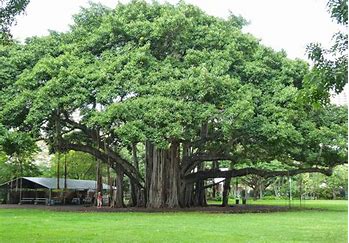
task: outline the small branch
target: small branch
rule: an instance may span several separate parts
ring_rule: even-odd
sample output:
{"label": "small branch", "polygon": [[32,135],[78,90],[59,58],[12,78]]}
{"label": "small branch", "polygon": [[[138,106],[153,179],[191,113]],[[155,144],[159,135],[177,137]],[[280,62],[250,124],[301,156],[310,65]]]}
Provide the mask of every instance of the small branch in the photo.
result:
{"label": "small branch", "polygon": [[210,178],[220,178],[239,177],[254,174],[266,178],[278,176],[285,176],[289,175],[292,176],[303,173],[320,173],[330,176],[332,173],[332,169],[328,168],[327,169],[323,168],[309,168],[297,169],[286,171],[270,171],[262,170],[254,168],[246,168],[242,169],[224,171],[216,170],[199,171],[185,176],[185,180],[189,182],[194,182],[200,180],[204,180]]}
{"label": "small branch", "polygon": [[88,145],[78,144],[69,143],[65,142],[62,147],[66,150],[72,150],[84,152],[88,153],[101,160],[105,162],[106,163],[108,162],[108,158],[112,162],[112,167],[115,169],[122,169],[126,172],[125,173],[131,180],[142,188],[144,188],[144,187],[141,182],[145,183],[142,177],[138,171],[126,160],[124,159],[116,153],[109,150],[108,150],[106,154],[105,152]]}
{"label": "small branch", "polygon": [[214,183],[213,183],[209,185],[207,185],[202,189],[206,189],[212,187],[221,183],[225,181],[227,179],[224,179],[218,182]]}
{"label": "small branch", "polygon": [[217,154],[215,155],[203,153],[198,153],[183,158],[183,163],[184,165],[182,170],[183,174],[187,174],[197,166],[203,162],[206,161],[226,160],[233,161],[235,160],[234,156],[223,154]]}

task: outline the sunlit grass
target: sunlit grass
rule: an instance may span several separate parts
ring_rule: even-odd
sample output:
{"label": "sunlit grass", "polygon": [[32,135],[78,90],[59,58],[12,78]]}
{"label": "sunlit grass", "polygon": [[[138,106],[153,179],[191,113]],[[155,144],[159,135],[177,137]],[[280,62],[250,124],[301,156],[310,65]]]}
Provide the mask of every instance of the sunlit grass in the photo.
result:
{"label": "sunlit grass", "polygon": [[[335,211],[347,211],[348,209],[348,205],[346,200],[301,200],[297,199],[291,200],[257,200],[249,199],[251,200],[247,200],[247,204],[250,205],[262,205],[283,206],[287,207],[291,206],[291,208],[300,208],[300,209],[304,208],[325,209],[329,209]],[[209,204],[220,205],[222,201],[217,201],[212,200],[208,201]],[[229,205],[233,205],[235,204],[235,200],[233,199],[229,199]],[[239,203],[241,204],[241,200]]]}

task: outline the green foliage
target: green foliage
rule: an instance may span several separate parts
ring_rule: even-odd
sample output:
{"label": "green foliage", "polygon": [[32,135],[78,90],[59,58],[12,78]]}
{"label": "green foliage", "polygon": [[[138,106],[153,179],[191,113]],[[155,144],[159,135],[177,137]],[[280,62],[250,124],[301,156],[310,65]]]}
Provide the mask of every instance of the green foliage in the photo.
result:
{"label": "green foliage", "polygon": [[347,1],[339,0],[329,0],[328,4],[330,15],[331,13],[331,18],[335,19],[336,20],[338,24],[342,24],[342,25],[346,24],[347,26],[348,22],[348,8]]}
{"label": "green foliage", "polygon": [[[60,154],[58,162],[58,155],[56,154],[53,156],[48,167],[48,169],[43,176],[52,177],[57,177],[57,162],[60,166],[60,175],[63,179],[64,175],[64,165],[66,162],[67,168],[67,178],[71,179],[92,180],[96,180],[96,160],[90,155],[85,153],[73,151],[69,151],[69,152],[65,154]],[[103,176],[107,175],[105,169],[102,174]]]}
{"label": "green foliage", "polygon": [[23,13],[30,0],[1,0],[0,3],[0,42],[1,44],[9,42],[11,38],[10,29],[10,28],[15,22],[15,17],[20,14]]}
{"label": "green foliage", "polygon": [[37,147],[35,143],[32,138],[32,137],[28,136],[28,134],[22,132],[18,132],[12,131],[14,132],[6,132],[5,134],[1,134],[0,137],[0,147],[4,153],[5,152],[8,156],[17,156],[15,155],[24,156],[28,156],[37,151]]}
{"label": "green foliage", "polygon": [[304,186],[304,193],[317,198],[330,199],[347,198],[348,190],[348,165],[343,165],[335,168],[332,176],[328,177],[320,174],[306,175],[303,176]]}
{"label": "green foliage", "polygon": [[8,131],[0,122],[0,183],[8,181],[15,177],[28,176],[36,176],[41,174],[39,167],[32,162],[32,154],[39,150],[33,139],[29,134],[23,132],[17,131]]}
{"label": "green foliage", "polygon": [[[209,16],[196,7],[182,2],[175,6],[169,4],[147,3],[143,1],[133,1],[128,4],[119,4],[112,10],[99,5],[93,5],[83,10],[74,17],[74,23],[66,34],[53,32],[48,36],[28,39],[25,44],[14,43],[8,46],[0,46],[0,102],[0,122],[7,131],[28,135],[34,140],[44,139],[51,147],[57,146],[57,136],[62,135],[63,141],[91,146],[101,144],[96,135],[98,129],[107,143],[117,154],[129,153],[131,144],[152,142],[158,147],[167,148],[172,141],[191,143],[193,152],[234,156],[233,166],[237,167],[246,165],[259,167],[260,160],[270,164],[277,161],[290,167],[330,167],[347,162],[347,107],[320,106],[316,111],[306,103],[300,103],[297,99],[303,90],[307,89],[307,78],[312,75],[305,61],[287,59],[285,52],[277,52],[260,44],[252,35],[241,33],[241,26],[246,23],[239,17],[233,16],[226,20]],[[130,163],[130,156],[124,155]]]}
{"label": "green foliage", "polygon": [[[302,194],[302,199],[347,199],[348,191],[348,165],[346,164],[335,167],[331,176],[326,176],[322,174],[316,173],[311,174],[307,173],[291,177],[291,190],[293,199],[299,200],[299,199]],[[275,178],[271,178],[271,183],[264,183],[264,186],[268,185],[263,192],[263,199],[288,199],[290,189],[290,185],[287,177],[277,177]],[[243,184],[246,179],[245,177],[242,181]]]}
{"label": "green foliage", "polygon": [[29,176],[41,176],[43,172],[41,168],[37,165],[32,162],[31,159],[27,158],[10,159],[10,161],[4,154],[0,154],[0,184],[11,180],[18,177]]}
{"label": "green foliage", "polygon": [[347,52],[348,46],[348,36],[347,32],[348,20],[348,9],[347,0],[328,0],[328,10],[334,20],[344,28],[344,31],[340,31],[334,34],[332,38],[334,43],[330,49],[325,49],[318,43],[311,43],[307,48],[308,56],[314,63],[314,67],[311,73],[305,77],[305,85],[307,88],[302,95],[308,100],[319,101],[328,101],[329,95],[329,91],[335,91],[337,94],[341,92],[348,81],[348,56]]}

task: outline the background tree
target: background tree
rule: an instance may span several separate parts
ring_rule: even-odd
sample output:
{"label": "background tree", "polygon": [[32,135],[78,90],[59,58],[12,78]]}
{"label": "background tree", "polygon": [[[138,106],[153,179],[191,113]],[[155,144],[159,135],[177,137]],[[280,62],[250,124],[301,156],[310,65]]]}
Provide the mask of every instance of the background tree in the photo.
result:
{"label": "background tree", "polygon": [[[94,157],[90,155],[85,153],[72,151],[69,151],[65,154],[61,154],[60,157],[61,177],[63,177],[65,172],[64,169],[66,162],[67,170],[67,178],[71,179],[90,180],[96,180],[96,161]],[[49,166],[43,176],[52,177],[57,177],[57,168],[58,158],[56,154],[51,158]],[[105,168],[102,175],[106,178],[107,173]]]}
{"label": "background tree", "polygon": [[341,26],[343,30],[334,34],[332,38],[334,42],[330,49],[323,48],[320,43],[312,43],[308,45],[307,50],[309,58],[313,61],[314,67],[311,73],[306,78],[305,86],[308,88],[304,94],[314,101],[320,100],[323,101],[328,101],[330,91],[335,91],[336,94],[340,93],[348,82],[348,36],[347,32],[348,22],[348,7],[347,0],[329,0],[327,6],[331,17],[335,22]]}
{"label": "background tree", "polygon": [[15,19],[18,15],[23,13],[28,4],[29,4],[30,0],[1,0],[0,3],[0,43],[3,44],[8,43],[12,37],[10,32],[10,28],[15,24]]}
{"label": "background tree", "polygon": [[0,124],[0,184],[10,180],[18,177],[29,176],[37,176],[43,174],[39,167],[33,163],[33,155],[38,149],[35,143],[31,137],[26,134],[22,132],[8,131]]}

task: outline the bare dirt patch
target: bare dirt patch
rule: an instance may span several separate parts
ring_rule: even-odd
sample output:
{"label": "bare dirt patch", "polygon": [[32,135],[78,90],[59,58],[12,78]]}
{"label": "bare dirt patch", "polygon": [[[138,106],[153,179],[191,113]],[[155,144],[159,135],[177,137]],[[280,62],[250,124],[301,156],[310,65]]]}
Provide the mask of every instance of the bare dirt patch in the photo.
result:
{"label": "bare dirt patch", "polygon": [[39,205],[25,204],[21,205],[13,204],[2,204],[0,208],[17,209],[23,208],[24,209],[35,209],[56,211],[69,212],[143,212],[147,213],[164,212],[192,212],[215,213],[262,213],[279,212],[292,211],[297,209],[281,206],[254,205],[235,205],[227,207],[222,207],[218,205],[211,205],[204,207],[178,208],[162,208],[158,209],[144,208],[131,207],[123,208],[112,208],[105,206],[101,208],[97,208],[94,206],[68,205],[57,205],[53,206]]}

